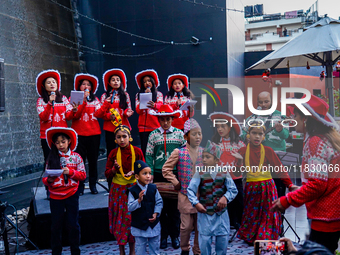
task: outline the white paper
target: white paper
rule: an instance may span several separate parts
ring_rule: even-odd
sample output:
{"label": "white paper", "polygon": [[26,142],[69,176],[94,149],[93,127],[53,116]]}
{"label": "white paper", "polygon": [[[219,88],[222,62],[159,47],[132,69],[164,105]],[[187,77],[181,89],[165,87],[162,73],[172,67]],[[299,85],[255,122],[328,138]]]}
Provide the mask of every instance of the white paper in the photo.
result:
{"label": "white paper", "polygon": [[63,172],[63,170],[61,169],[46,169],[43,175],[43,177],[49,177],[47,176],[55,177],[59,177]]}
{"label": "white paper", "polygon": [[83,104],[84,95],[84,91],[71,91],[71,96],[70,103],[72,104],[74,103],[79,104],[77,103]]}
{"label": "white paper", "polygon": [[180,108],[180,110],[189,110],[190,108],[191,107],[192,107],[198,102],[194,100],[189,100],[185,102]]}
{"label": "white paper", "polygon": [[147,104],[150,101],[152,101],[152,93],[141,93],[139,94],[140,98],[140,104],[139,108],[142,109],[148,109]]}

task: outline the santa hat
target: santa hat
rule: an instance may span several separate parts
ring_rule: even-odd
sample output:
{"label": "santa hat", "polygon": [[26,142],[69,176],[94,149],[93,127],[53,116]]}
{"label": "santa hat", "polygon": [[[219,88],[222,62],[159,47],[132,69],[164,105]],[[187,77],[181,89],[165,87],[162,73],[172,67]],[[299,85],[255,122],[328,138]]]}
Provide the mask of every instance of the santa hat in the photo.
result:
{"label": "santa hat", "polygon": [[302,104],[312,115],[311,117],[325,125],[336,129],[339,130],[339,127],[337,123],[334,119],[328,112],[329,106],[325,101],[318,97],[314,95],[311,95],[311,99],[306,103],[302,103]]}
{"label": "santa hat", "polygon": [[235,130],[237,134],[237,135],[241,135],[241,128],[239,124],[237,119],[232,115],[225,112],[214,112],[209,115],[210,120],[212,121],[220,119],[224,119],[228,121],[229,125],[232,121],[232,126]]}
{"label": "santa hat", "polygon": [[159,117],[166,116],[170,116],[176,118],[180,117],[181,115],[181,111],[179,110],[174,111],[172,107],[171,106],[166,104],[167,105],[161,105],[158,112],[154,111],[155,110],[151,110],[148,112],[152,115]]}
{"label": "santa hat", "polygon": [[110,77],[114,75],[119,76],[121,80],[121,84],[123,85],[125,92],[127,88],[127,79],[125,74],[123,70],[121,69],[109,69],[104,73],[102,79],[103,77],[103,82],[104,90],[107,91],[109,85],[109,81]]}
{"label": "santa hat", "polygon": [[171,88],[174,80],[177,79],[179,79],[183,81],[184,85],[188,88],[189,88],[189,80],[188,76],[184,74],[179,73],[177,74],[173,74],[169,76],[168,76],[167,80],[168,90],[169,92]]}
{"label": "santa hat", "polygon": [[70,146],[70,150],[73,151],[77,148],[78,139],[77,134],[75,130],[71,128],[59,127],[52,127],[46,130],[46,140],[48,144],[49,148],[51,148],[53,142],[52,139],[55,134],[60,133],[67,134],[65,135],[69,136],[71,141]]}
{"label": "santa hat", "polygon": [[82,80],[88,80],[92,83],[93,87],[92,90],[93,94],[95,94],[98,88],[98,83],[99,85],[98,78],[95,76],[90,74],[84,73],[78,73],[80,74],[76,74],[74,78],[74,90],[78,90],[80,85],[82,85],[78,83]]}
{"label": "santa hat", "polygon": [[61,78],[60,74],[57,70],[49,69],[50,70],[45,70],[39,73],[36,78],[36,90],[39,96],[41,97],[42,93],[42,88],[46,85],[42,83],[46,78],[50,78],[50,77],[54,78],[57,82],[57,86],[58,86],[57,90],[61,91]]}
{"label": "santa hat", "polygon": [[137,73],[135,76],[136,83],[139,89],[141,88],[143,84],[141,84],[143,77],[148,76],[152,77],[154,79],[156,88],[160,86],[158,75],[156,71],[152,69],[148,69]]}

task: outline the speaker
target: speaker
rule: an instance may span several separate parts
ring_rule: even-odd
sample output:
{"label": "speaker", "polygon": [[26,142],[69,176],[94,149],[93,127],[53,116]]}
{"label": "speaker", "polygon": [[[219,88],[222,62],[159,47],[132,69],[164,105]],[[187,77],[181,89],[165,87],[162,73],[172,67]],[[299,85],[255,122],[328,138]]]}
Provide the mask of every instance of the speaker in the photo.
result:
{"label": "speaker", "polygon": [[4,59],[1,59],[0,57],[0,112],[4,112],[5,110],[5,88],[4,71]]}

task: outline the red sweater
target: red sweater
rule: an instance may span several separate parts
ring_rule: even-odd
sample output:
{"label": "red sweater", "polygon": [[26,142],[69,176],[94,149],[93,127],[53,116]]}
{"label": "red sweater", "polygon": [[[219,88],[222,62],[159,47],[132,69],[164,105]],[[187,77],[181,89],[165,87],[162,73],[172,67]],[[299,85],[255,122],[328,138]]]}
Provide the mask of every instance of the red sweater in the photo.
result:
{"label": "red sweater", "polygon": [[86,173],[83,161],[80,155],[75,152],[69,151],[66,155],[66,162],[69,169],[68,184],[65,184],[64,176],[63,174],[57,178],[56,178],[54,182],[52,183],[47,182],[47,176],[42,179],[43,183],[47,186],[50,192],[50,197],[53,199],[60,200],[65,199],[75,194],[78,189],[79,181],[83,181],[86,177]]}
{"label": "red sweater", "polygon": [[101,105],[97,97],[95,97],[95,100],[91,102],[86,102],[88,101],[83,102],[83,104],[78,107],[78,111],[74,114],[74,118],[73,118],[71,127],[76,131],[78,135],[83,136],[88,136],[99,135],[101,134],[101,130],[97,119],[98,115],[97,113],[98,111],[101,107]]}
{"label": "red sweater", "polygon": [[[225,139],[226,138],[221,138],[219,145],[223,147],[222,148],[223,152],[220,159],[221,166],[235,166],[235,157],[230,154],[233,152],[238,152],[239,149],[245,147],[245,143],[240,140],[239,140],[238,144],[233,143],[231,146],[230,139],[231,138]],[[242,178],[242,175],[237,177],[231,170],[230,172],[229,172],[233,180]]]}
{"label": "red sweater", "polygon": [[[135,101],[136,103],[136,111],[139,115],[138,124],[139,132],[151,132],[156,129],[160,126],[157,116],[156,116],[149,114],[150,108],[140,110],[139,105],[138,94],[137,92]],[[163,97],[162,93],[158,91],[157,94],[157,100],[155,104],[154,110],[159,110],[160,106],[163,105]]]}
{"label": "red sweater", "polygon": [[[183,110],[185,111],[180,111],[182,112],[182,116],[178,118],[174,118],[173,123],[172,121],[172,126],[182,130],[184,129],[184,124],[191,116],[192,118],[194,114],[192,113],[190,116],[190,111],[186,110],[187,111]],[[178,99],[176,95],[173,95],[175,96],[171,98],[167,96],[165,97],[164,104],[166,104],[170,105],[173,109],[175,112],[175,110],[179,110],[180,108],[181,107],[177,106],[177,101]],[[190,100],[190,98],[185,96],[181,93],[180,99],[182,100],[182,106],[186,101]]]}
{"label": "red sweater", "polygon": [[119,94],[116,93],[113,104],[110,102],[105,101],[107,97],[105,92],[101,97],[101,101],[100,99],[102,105],[100,109],[97,110],[96,117],[98,117],[103,118],[104,122],[103,127],[104,130],[112,132],[116,129],[116,126],[112,123],[110,118],[111,114],[109,111],[111,108],[115,108],[118,112],[120,115],[122,119],[122,124],[128,126],[131,130],[131,127],[127,117],[126,113],[128,109],[132,109],[131,107],[131,103],[129,95],[127,92],[125,92],[128,106],[128,108],[124,110],[119,107],[120,97],[119,99]]}
{"label": "red sweater", "polygon": [[[38,98],[36,107],[39,115],[40,121],[40,136],[41,140],[46,138],[46,134],[45,133],[47,129],[53,126],[54,127],[67,127],[67,123],[66,120],[70,120],[74,117],[74,113],[72,110],[72,106],[69,102],[66,96],[62,96],[62,103],[55,103],[54,106],[54,110],[51,103],[45,103],[42,97]],[[53,118],[53,123],[52,121]]]}
{"label": "red sweater", "polygon": [[[264,161],[263,166],[281,166],[282,164],[280,160],[276,154],[273,149],[267,146],[264,146],[265,152],[265,157]],[[261,155],[261,147],[250,144],[250,155],[249,160],[250,166],[259,166]],[[291,179],[290,178],[287,172],[283,171],[279,172],[271,171],[272,178],[277,178],[281,179],[285,186],[288,187],[292,185]],[[239,152],[243,158],[243,162],[245,162],[245,155],[247,147],[242,147],[239,151]]]}
{"label": "red sweater", "polygon": [[[131,171],[132,170],[132,166],[131,161],[132,163],[132,157],[131,153],[130,144],[126,147],[121,149],[122,165],[123,170],[125,174]],[[107,179],[112,179],[114,175],[113,171],[112,170],[114,163],[116,159],[116,155],[119,147],[113,149],[109,155],[106,165],[105,175]],[[143,153],[140,148],[133,146],[133,147],[135,151],[135,160],[141,160],[145,162],[144,158]]]}
{"label": "red sweater", "polygon": [[[338,199],[340,198],[340,187],[339,170],[340,154],[338,151],[334,150],[330,142],[324,137],[313,136],[308,138],[303,149],[303,158],[302,162],[303,172],[303,177],[307,179],[307,182],[299,189],[293,192],[288,193],[285,197],[281,197],[279,202],[287,209],[290,205],[298,207],[306,203],[307,213],[307,217],[312,220],[311,228],[317,231],[328,232],[333,232],[340,231],[340,204]],[[312,167],[319,168],[324,168],[326,172],[320,171],[313,171]],[[333,163],[333,169],[329,168]],[[335,170],[339,171],[336,173]]]}

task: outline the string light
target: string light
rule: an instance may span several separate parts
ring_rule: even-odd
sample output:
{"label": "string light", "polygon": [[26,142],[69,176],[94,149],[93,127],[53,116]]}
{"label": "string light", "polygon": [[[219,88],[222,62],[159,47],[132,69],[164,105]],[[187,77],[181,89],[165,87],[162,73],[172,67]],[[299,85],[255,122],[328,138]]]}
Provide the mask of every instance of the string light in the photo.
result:
{"label": "string light", "polygon": [[181,1],[189,3],[196,5],[201,5],[208,8],[220,9],[222,11],[232,11],[237,12],[244,13],[244,10],[239,10],[230,8],[222,7],[221,7],[216,4],[217,5],[212,5],[206,4],[202,2],[199,3],[195,1],[187,0],[178,0]]}
{"label": "string light", "polygon": [[[68,11],[85,18],[103,26],[117,31],[118,32],[122,33],[135,37],[146,40],[164,44],[179,45],[191,45],[191,42],[185,43],[170,41],[166,41],[150,38],[142,36],[125,31],[112,26],[99,21],[86,15],[80,13],[76,10],[73,10],[61,4],[54,0],[47,0],[67,10]],[[207,41],[202,41],[199,43],[204,43]]]}
{"label": "string light", "polygon": [[73,41],[63,37],[49,30],[42,27],[37,24],[31,22],[20,18],[14,17],[1,13],[0,12],[1,15],[17,20],[21,20],[19,21],[25,22],[42,30],[57,37],[70,43],[78,47],[75,47],[77,48],[70,46],[55,41],[34,31],[33,29],[32,29],[28,31],[48,41],[53,44],[72,50],[80,51],[79,50],[79,48],[83,48],[89,50],[88,54],[97,54],[114,56],[119,57],[143,57],[153,55],[162,51],[169,47],[170,46],[166,46],[161,49],[148,53],[131,55],[106,52],[86,46]]}

